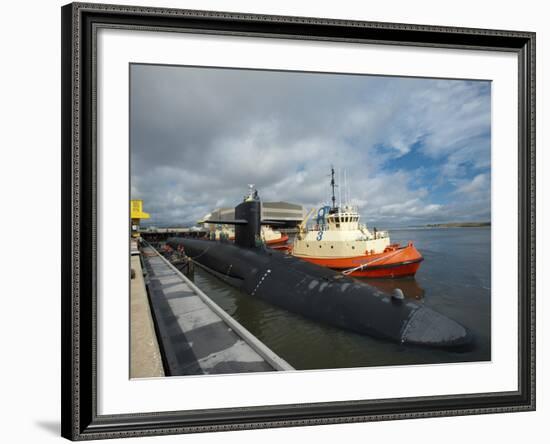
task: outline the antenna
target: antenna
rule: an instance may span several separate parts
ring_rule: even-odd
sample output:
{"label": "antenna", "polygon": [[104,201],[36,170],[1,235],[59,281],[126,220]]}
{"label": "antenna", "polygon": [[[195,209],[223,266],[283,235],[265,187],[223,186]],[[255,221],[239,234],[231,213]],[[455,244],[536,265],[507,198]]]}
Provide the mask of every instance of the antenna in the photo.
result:
{"label": "antenna", "polygon": [[349,203],[348,191],[347,182],[347,169],[344,169],[344,193],[345,205],[347,206]]}
{"label": "antenna", "polygon": [[[341,208],[342,204],[341,187],[337,187],[339,188],[339,208]],[[341,183],[341,170],[342,169],[338,168],[338,182]]]}
{"label": "antenna", "polygon": [[331,179],[332,197],[332,208],[335,209],[336,207],[335,188],[334,174],[335,172],[333,167],[331,164]]}

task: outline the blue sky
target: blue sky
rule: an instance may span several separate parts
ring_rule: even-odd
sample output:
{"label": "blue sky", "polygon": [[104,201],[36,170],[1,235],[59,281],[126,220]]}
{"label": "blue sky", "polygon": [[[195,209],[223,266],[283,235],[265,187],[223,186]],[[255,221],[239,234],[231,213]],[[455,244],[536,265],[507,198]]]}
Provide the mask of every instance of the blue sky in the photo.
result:
{"label": "blue sky", "polygon": [[263,200],[284,200],[302,204],[308,208],[323,205],[330,200],[329,173],[331,164],[342,174],[346,171],[350,203],[357,205],[365,222],[390,227],[453,221],[490,221],[491,85],[489,81],[474,81],[371,76],[142,65],[131,65],[131,193],[133,198],[142,198],[156,225],[191,224],[216,207],[233,206],[240,201],[249,183],[255,183]]}

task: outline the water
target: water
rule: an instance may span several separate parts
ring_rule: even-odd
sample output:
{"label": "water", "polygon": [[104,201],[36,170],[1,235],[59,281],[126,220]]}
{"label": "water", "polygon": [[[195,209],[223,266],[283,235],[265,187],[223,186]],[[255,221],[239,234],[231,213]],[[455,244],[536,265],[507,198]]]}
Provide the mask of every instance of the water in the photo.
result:
{"label": "water", "polygon": [[415,278],[384,280],[365,279],[366,282],[386,291],[401,287],[407,298],[413,298],[459,322],[471,330],[475,337],[476,343],[472,350],[457,352],[401,345],[361,335],[318,323],[274,306],[238,291],[198,267],[195,270],[195,283],[219,305],[275,352],[297,369],[351,368],[355,367],[481,361],[490,360],[491,306],[490,228],[449,228],[394,230],[390,233],[392,242],[405,243],[411,239],[425,258]]}

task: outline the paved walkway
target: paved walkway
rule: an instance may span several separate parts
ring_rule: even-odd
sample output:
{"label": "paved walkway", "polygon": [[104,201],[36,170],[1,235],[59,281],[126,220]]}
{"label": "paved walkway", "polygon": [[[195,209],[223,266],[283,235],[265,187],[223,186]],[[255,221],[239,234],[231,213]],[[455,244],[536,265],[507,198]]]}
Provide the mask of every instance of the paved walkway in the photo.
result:
{"label": "paved walkway", "polygon": [[167,374],[172,375],[260,372],[279,370],[293,370],[291,366],[279,357],[218,306],[186,277],[157,252],[154,248],[147,246],[142,251],[147,277],[146,282],[158,332],[160,336],[159,341],[164,354]]}
{"label": "paved walkway", "polygon": [[131,280],[131,307],[130,348],[131,346],[130,361],[130,378],[159,377],[165,376],[160,352],[155,332],[145,285],[139,256],[135,255],[131,257],[131,267],[136,276]]}

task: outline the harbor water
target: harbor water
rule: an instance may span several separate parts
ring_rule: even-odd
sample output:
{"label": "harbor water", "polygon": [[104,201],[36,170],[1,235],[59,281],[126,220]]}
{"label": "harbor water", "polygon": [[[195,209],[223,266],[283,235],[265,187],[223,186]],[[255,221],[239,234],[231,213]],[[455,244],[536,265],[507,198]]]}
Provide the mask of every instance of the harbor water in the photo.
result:
{"label": "harbor water", "polygon": [[470,350],[452,351],[401,345],[344,330],[315,322],[238,291],[199,267],[195,269],[194,280],[197,285],[228,313],[277,354],[298,370],[319,369],[480,361],[489,361],[491,356],[491,227],[475,228],[431,228],[391,230],[392,242],[407,243],[410,239],[425,258],[415,278],[397,279],[364,279],[364,282],[389,292],[399,287],[407,298],[415,299],[466,326],[475,335],[475,344]]}

